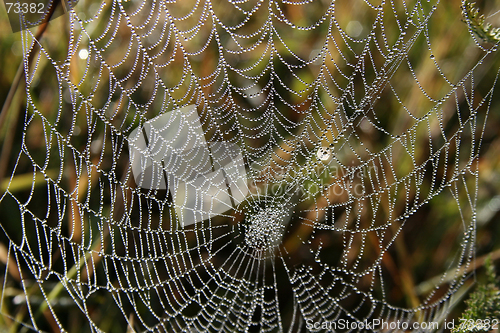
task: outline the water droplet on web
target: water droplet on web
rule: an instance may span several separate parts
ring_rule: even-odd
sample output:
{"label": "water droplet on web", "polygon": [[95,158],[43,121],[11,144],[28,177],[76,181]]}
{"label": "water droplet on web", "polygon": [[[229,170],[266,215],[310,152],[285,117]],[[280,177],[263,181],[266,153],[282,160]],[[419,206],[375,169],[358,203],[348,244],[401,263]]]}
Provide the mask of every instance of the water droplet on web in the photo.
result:
{"label": "water droplet on web", "polygon": [[329,147],[320,147],[317,152],[316,155],[319,160],[324,161],[328,161],[331,157],[331,151]]}

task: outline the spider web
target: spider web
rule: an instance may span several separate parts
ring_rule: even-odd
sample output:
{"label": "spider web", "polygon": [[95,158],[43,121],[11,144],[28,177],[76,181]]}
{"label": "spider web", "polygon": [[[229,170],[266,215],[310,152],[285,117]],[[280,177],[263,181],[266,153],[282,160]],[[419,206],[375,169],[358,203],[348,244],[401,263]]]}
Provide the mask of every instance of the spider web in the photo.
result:
{"label": "spider web", "polygon": [[[36,330],[69,330],[68,308],[78,308],[88,331],[101,331],[105,314],[99,304],[107,304],[122,314],[115,324],[133,331],[298,331],[311,328],[309,324],[348,320],[359,323],[376,318],[404,322],[441,320],[467,277],[466,270],[473,258],[477,208],[479,153],[498,71],[492,69],[496,48],[475,40],[462,20],[460,4],[433,1],[200,1],[82,1],[66,15],[50,24],[60,36],[56,44],[47,39],[36,40],[31,30],[22,31],[27,101],[20,152],[0,204],[9,257],[6,276],[15,269],[24,298],[2,293],[2,303],[27,306],[23,325]],[[418,259],[420,249],[441,236],[445,260]],[[424,292],[417,293],[405,282],[412,277],[415,285],[435,275],[442,277]],[[27,172],[33,177],[30,191],[17,191],[11,184]],[[420,277],[405,269],[409,260],[419,260]],[[456,15],[456,25],[442,28],[438,23],[447,15]],[[432,205],[442,205],[442,215],[433,215]],[[35,45],[41,48],[32,61],[27,60]]]}

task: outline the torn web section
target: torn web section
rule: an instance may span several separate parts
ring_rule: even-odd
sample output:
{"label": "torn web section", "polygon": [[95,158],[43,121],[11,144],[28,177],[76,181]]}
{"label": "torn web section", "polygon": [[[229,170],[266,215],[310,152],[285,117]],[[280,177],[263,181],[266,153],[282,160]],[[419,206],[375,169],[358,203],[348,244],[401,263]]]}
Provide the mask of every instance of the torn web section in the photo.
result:
{"label": "torn web section", "polygon": [[203,131],[195,106],[191,105],[186,107],[166,113],[146,122],[144,126],[133,130],[129,137],[129,146],[132,171],[137,185],[142,188],[156,190],[167,189],[172,195],[176,214],[183,227],[202,221],[223,213],[235,207],[244,200],[248,192],[246,172],[241,151],[237,145],[226,142],[207,143]]}
{"label": "torn web section", "polygon": [[213,142],[208,144],[213,157],[215,169],[222,169],[224,173],[233,203],[236,205],[240,204],[246,197],[249,192],[245,163],[243,158],[241,150],[236,144],[227,142]]}

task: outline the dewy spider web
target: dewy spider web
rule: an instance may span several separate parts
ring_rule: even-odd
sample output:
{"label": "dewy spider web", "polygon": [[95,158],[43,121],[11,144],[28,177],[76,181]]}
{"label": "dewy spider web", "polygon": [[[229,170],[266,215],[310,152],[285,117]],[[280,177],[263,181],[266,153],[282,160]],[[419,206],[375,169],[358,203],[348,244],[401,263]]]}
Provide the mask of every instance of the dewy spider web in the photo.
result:
{"label": "dewy spider web", "polygon": [[[67,310],[77,307],[89,331],[100,331],[108,310],[117,307],[115,325],[135,331],[298,331],[345,319],[355,324],[374,319],[411,323],[443,319],[456,291],[462,286],[473,257],[478,186],[478,159],[487,115],[494,96],[496,47],[481,44],[469,31],[458,2],[420,1],[200,1],[82,1],[66,15],[50,23],[46,35],[59,34],[55,42],[49,38],[35,41],[30,30],[22,31],[27,100],[21,149],[0,205],[3,214],[2,229],[9,242],[5,286],[17,282],[26,297],[2,295],[2,303],[28,307],[22,324],[37,330],[72,330]],[[416,258],[425,238],[436,239],[446,234],[443,262],[422,258],[414,284],[441,273],[441,280],[421,293],[408,286],[408,258]],[[27,172],[32,173],[31,191],[18,191],[13,181]],[[456,24],[444,28],[437,23],[447,15],[455,15]],[[432,204],[442,205],[442,216],[430,215]],[[41,48],[31,63],[27,58],[36,43]],[[408,228],[419,241],[411,242]]]}

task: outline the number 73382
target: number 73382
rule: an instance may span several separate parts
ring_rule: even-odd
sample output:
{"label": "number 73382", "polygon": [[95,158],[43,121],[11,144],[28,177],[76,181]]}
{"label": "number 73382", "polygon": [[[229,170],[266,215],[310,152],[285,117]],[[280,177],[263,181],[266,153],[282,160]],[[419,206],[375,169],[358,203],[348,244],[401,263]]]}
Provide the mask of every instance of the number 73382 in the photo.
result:
{"label": "number 73382", "polygon": [[12,12],[16,14],[22,13],[25,14],[30,13],[34,14],[36,13],[43,14],[45,10],[45,4],[43,3],[29,3],[25,2],[25,3],[16,2],[14,3],[6,2],[5,4],[7,8],[7,13],[11,13]]}

